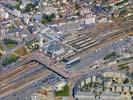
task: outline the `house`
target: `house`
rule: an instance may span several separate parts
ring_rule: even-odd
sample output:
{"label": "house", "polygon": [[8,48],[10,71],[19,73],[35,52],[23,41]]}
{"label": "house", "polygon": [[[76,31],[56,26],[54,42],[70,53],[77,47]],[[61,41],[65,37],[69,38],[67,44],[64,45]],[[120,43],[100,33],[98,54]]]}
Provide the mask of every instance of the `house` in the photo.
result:
{"label": "house", "polygon": [[119,92],[128,93],[133,92],[133,85],[131,84],[114,84],[112,87],[112,92],[114,92],[121,93]]}
{"label": "house", "polygon": [[119,80],[124,80],[128,77],[127,76],[125,72],[121,72],[117,70],[118,71],[114,70],[109,70],[103,73],[104,78],[105,77],[107,77]]}

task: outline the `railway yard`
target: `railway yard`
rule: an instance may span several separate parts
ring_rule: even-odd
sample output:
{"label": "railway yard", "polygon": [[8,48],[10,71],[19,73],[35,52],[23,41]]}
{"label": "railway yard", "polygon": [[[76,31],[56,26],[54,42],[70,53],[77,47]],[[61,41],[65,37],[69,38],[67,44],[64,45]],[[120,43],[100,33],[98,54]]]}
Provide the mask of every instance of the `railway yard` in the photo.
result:
{"label": "railway yard", "polygon": [[[47,84],[49,84],[52,82],[47,80],[51,79],[51,81],[56,76],[52,76],[52,78],[46,78],[53,74],[56,75],[57,79],[53,80],[54,83],[64,80],[69,79],[74,79],[72,78],[79,76],[77,75],[82,75],[82,73],[76,73],[66,72],[63,70],[54,66],[54,64],[52,65],[50,60],[49,57],[45,57],[48,55],[46,55],[40,54],[44,56],[45,56],[44,59],[42,59],[43,57],[34,52],[33,56],[31,52],[31,56],[25,57],[20,59],[22,60],[18,61],[20,62],[17,66],[17,67],[6,73],[1,73],[0,80],[0,95],[3,96],[5,96],[14,93],[14,91],[18,91],[25,87],[34,83],[41,80]],[[73,55],[66,57],[67,59],[71,59],[76,57],[78,56],[82,56],[83,59],[87,53],[90,53],[99,50],[104,47],[119,39],[124,38],[128,36],[133,34],[132,32],[133,30],[133,25],[132,21],[130,21],[126,24],[123,24],[123,23],[119,25],[119,29],[117,26],[116,30],[110,29],[109,28],[108,32],[104,32],[100,30],[99,29],[99,34],[92,32],[87,32],[87,30],[86,29],[81,31],[82,32],[82,36],[81,33],[76,38],[65,43],[66,44],[74,51]],[[40,56],[42,58],[37,58]],[[64,77],[59,77],[60,75]],[[110,30],[112,30],[114,31],[109,31]],[[44,61],[45,60],[45,63]],[[47,79],[44,79],[45,78]],[[43,79],[45,80],[42,80]]]}
{"label": "railway yard", "polygon": [[133,0],[0,0],[0,100],[133,100]]}

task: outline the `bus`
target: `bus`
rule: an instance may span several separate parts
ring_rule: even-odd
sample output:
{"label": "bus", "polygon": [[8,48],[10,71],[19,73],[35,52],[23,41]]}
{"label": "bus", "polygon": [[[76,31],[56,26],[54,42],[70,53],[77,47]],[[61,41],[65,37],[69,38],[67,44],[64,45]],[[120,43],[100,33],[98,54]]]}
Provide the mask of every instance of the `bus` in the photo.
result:
{"label": "bus", "polygon": [[66,67],[69,68],[76,64],[78,64],[80,61],[81,60],[80,57],[76,57],[78,58],[75,58],[71,60],[66,63]]}

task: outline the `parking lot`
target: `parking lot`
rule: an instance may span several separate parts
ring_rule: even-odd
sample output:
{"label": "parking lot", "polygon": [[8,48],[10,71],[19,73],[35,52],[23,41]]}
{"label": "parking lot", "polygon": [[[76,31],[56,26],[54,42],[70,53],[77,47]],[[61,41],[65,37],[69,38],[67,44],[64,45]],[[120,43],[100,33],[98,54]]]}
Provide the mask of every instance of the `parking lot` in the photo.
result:
{"label": "parking lot", "polygon": [[54,73],[49,74],[47,77],[46,77],[37,83],[34,84],[38,86],[52,85],[52,86],[61,81],[65,81],[65,79],[58,75]]}

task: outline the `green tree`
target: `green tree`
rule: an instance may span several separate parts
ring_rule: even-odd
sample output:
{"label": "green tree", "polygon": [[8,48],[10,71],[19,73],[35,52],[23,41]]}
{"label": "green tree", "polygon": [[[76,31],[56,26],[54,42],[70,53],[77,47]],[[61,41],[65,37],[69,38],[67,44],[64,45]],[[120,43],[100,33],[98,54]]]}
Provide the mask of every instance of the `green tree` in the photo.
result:
{"label": "green tree", "polygon": [[47,22],[47,19],[42,17],[41,23],[44,24],[48,23]]}
{"label": "green tree", "polygon": [[79,4],[75,3],[75,10],[79,10],[80,7]]}
{"label": "green tree", "polygon": [[55,14],[53,12],[50,16],[51,18],[55,18]]}
{"label": "green tree", "polygon": [[52,20],[51,16],[47,16],[47,21],[49,22],[53,21]]}

